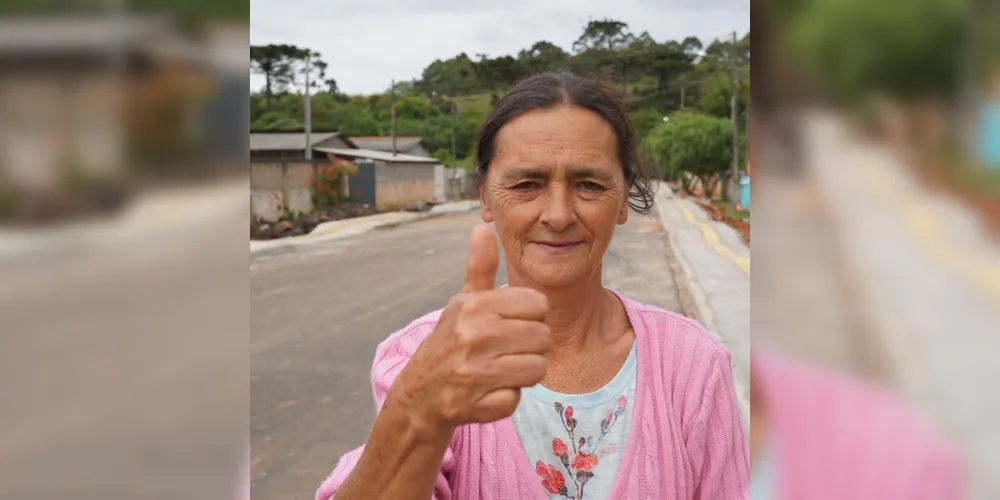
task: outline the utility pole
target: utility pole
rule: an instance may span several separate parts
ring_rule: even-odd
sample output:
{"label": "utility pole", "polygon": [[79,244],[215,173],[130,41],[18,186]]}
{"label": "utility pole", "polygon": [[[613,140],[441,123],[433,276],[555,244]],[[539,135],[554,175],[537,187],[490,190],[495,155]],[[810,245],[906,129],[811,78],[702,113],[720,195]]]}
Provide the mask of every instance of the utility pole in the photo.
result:
{"label": "utility pole", "polygon": [[451,141],[451,148],[452,164],[452,168],[457,168],[457,159],[456,136],[456,128],[457,108],[457,104],[452,100],[451,119],[452,130]]}
{"label": "utility pole", "polygon": [[623,61],[622,64],[623,93],[625,103],[628,104],[628,65],[627,61]]}
{"label": "utility pole", "polygon": [[681,111],[685,110],[686,94],[686,86],[681,85],[681,92],[680,109]]}
{"label": "utility pole", "polygon": [[746,113],[746,133],[747,139],[745,155],[747,166],[747,176],[751,175],[751,143],[751,108],[752,110],[751,99],[748,98]]}
{"label": "utility pole", "polygon": [[730,54],[732,91],[731,100],[732,142],[732,168],[733,182],[739,182],[739,146],[738,142],[739,134],[738,111],[738,100],[739,80],[737,54],[737,34],[734,30]]}
{"label": "utility pole", "polygon": [[394,79],[391,82],[391,124],[392,146],[392,152],[393,156],[397,156],[396,117],[396,103],[395,84]]}
{"label": "utility pole", "polygon": [[305,157],[308,161],[312,159],[311,140],[311,103],[310,88],[311,58],[311,50],[307,49],[305,60],[305,94],[304,99],[305,121]]}

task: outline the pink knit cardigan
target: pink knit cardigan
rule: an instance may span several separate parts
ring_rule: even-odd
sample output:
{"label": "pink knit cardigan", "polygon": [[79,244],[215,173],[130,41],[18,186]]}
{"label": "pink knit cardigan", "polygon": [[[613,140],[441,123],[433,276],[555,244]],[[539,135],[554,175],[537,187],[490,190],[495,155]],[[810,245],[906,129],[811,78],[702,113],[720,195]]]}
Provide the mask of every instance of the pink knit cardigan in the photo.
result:
{"label": "pink knit cardigan", "polygon": [[[664,310],[632,301],[619,295],[636,334],[638,373],[634,412],[628,442],[610,499],[681,499],[714,500],[748,499],[750,476],[747,444],[737,404],[731,370],[731,355],[695,322]],[[445,455],[436,484],[434,498],[439,500],[480,498],[494,500],[523,499],[548,500],[548,495],[524,451],[510,418],[487,424],[464,425],[457,430]],[[380,409],[392,383],[422,341],[431,333],[441,313],[437,311],[417,320],[382,343],[377,350],[372,376],[375,401]],[[330,477],[317,489],[316,500],[329,500],[351,472],[363,452],[363,447],[343,455]]]}
{"label": "pink knit cardigan", "polygon": [[937,430],[916,415],[897,398],[884,390],[827,370],[756,350],[752,355],[752,371],[760,393],[755,393],[755,403],[765,407],[773,428],[776,494],[779,500],[960,500],[963,492],[962,461],[939,435]]}

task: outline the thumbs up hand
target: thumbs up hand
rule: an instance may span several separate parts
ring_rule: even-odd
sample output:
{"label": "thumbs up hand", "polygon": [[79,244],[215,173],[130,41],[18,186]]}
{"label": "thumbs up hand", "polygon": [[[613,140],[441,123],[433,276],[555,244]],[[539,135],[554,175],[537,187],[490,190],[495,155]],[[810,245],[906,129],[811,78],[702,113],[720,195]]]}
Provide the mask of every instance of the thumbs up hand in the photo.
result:
{"label": "thumbs up hand", "polygon": [[548,300],[542,293],[528,288],[509,287],[495,291],[494,286],[500,258],[497,241],[491,229],[482,224],[473,230],[465,284],[460,294],[453,297],[443,312],[435,329],[422,343],[393,386],[390,396],[403,404],[433,432],[451,433],[459,424],[492,422],[510,416],[520,400],[520,388],[536,385],[544,378],[547,367],[546,352],[552,347],[552,333],[544,321],[549,310]]}

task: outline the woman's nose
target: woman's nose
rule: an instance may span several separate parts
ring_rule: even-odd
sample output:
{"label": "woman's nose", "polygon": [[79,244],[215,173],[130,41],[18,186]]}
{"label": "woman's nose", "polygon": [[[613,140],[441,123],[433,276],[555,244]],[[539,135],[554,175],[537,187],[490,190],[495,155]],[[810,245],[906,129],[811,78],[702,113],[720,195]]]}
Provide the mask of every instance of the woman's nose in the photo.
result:
{"label": "woman's nose", "polygon": [[568,189],[559,185],[555,185],[550,188],[542,211],[541,222],[553,231],[560,232],[564,230],[576,221],[576,216],[574,208],[574,201],[571,194]]}

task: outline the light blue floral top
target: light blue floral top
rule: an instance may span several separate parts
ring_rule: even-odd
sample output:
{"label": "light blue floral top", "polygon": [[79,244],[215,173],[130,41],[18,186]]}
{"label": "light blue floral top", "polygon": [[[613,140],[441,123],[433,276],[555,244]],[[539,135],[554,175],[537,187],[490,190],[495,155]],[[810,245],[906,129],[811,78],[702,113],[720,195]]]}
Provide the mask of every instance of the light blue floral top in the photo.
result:
{"label": "light blue floral top", "polygon": [[636,348],[634,344],[627,359],[614,379],[598,391],[586,394],[561,394],[539,385],[522,390],[522,398],[512,417],[513,423],[530,463],[534,464],[539,480],[551,499],[604,499],[609,497],[625,450],[631,425],[637,377]]}

